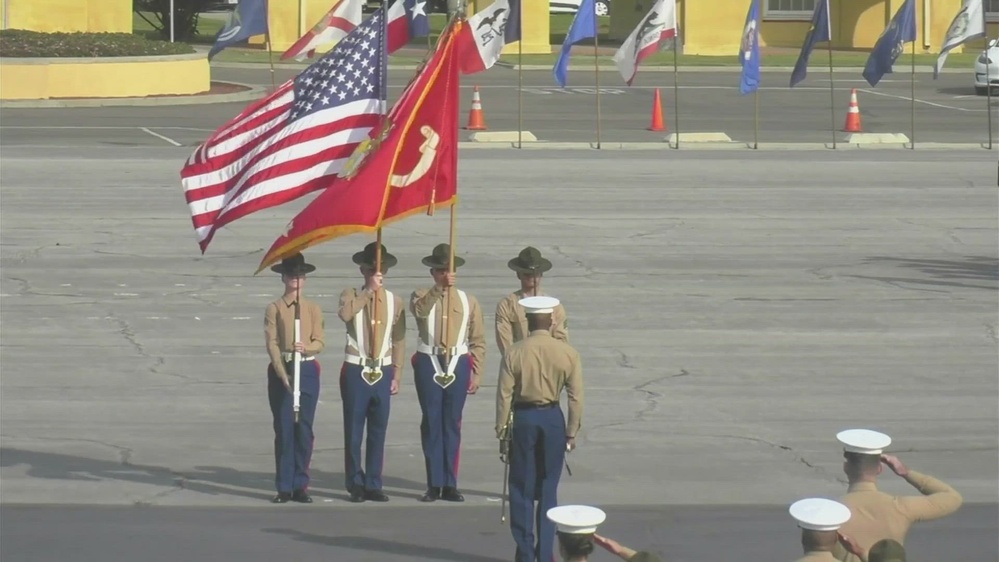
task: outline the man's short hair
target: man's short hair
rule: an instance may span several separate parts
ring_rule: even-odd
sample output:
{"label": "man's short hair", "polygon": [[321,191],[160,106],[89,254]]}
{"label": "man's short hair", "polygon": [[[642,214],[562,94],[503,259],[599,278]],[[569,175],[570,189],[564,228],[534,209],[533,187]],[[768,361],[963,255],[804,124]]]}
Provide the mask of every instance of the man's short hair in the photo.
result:
{"label": "man's short hair", "polygon": [[575,557],[588,556],[594,551],[593,534],[575,534],[558,531],[557,536],[561,545],[564,549],[567,556],[571,558]]}
{"label": "man's short hair", "polygon": [[860,453],[844,452],[844,457],[849,464],[855,469],[865,473],[871,472],[876,470],[880,464],[881,460],[879,455],[863,454]]}

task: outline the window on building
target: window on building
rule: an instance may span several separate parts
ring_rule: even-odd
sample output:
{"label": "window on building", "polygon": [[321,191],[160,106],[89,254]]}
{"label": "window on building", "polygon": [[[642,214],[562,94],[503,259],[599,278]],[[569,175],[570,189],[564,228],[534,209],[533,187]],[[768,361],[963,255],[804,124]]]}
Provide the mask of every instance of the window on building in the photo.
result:
{"label": "window on building", "polygon": [[766,0],[764,6],[764,16],[768,19],[777,19],[810,20],[815,7],[816,0]]}
{"label": "window on building", "polygon": [[999,0],[985,0],[986,20],[990,22],[999,22]]}

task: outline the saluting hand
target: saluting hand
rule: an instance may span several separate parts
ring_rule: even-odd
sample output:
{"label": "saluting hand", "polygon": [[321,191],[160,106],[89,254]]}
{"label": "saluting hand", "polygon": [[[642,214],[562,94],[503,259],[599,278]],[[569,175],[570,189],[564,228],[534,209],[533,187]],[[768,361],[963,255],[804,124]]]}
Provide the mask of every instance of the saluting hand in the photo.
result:
{"label": "saluting hand", "polygon": [[866,556],[863,550],[856,541],[856,540],[851,537],[840,532],[838,532],[838,536],[839,540],[847,551],[852,554],[862,559]]}
{"label": "saluting hand", "polygon": [[908,469],[896,456],[884,454],[881,457],[881,461],[890,467],[894,473],[903,478],[908,475]]}

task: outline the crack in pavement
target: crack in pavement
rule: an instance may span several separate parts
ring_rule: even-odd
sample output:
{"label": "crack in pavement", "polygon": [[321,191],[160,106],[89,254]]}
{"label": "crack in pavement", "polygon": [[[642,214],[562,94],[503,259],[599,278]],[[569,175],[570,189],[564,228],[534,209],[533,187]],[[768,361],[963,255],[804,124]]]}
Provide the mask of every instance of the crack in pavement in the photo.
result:
{"label": "crack in pavement", "polygon": [[196,381],[192,377],[176,373],[168,372],[160,369],[166,364],[164,356],[157,356],[149,354],[143,345],[139,342],[135,333],[132,328],[131,324],[119,316],[113,311],[108,311],[106,317],[118,325],[118,332],[134,349],[142,358],[152,360],[153,364],[147,370],[153,374],[166,376],[181,379],[187,381]]}
{"label": "crack in pavement", "polygon": [[768,446],[791,454],[796,462],[805,466],[819,474],[832,479],[844,485],[849,484],[844,476],[834,476],[829,474],[821,467],[812,464],[800,454],[791,447],[765,439],[756,437],[725,434],[718,434],[716,435],[706,435],[706,437],[714,437],[727,438],[747,441],[764,444]]}
{"label": "crack in pavement", "polygon": [[614,351],[620,356],[618,359],[617,364],[621,367],[630,369],[634,369],[636,368],[630,361],[629,357],[621,350],[615,349]]}
{"label": "crack in pavement", "polygon": [[682,368],[678,374],[667,374],[657,377],[633,387],[634,390],[645,394],[646,407],[635,413],[634,421],[645,421],[645,416],[655,411],[659,405],[659,400],[663,397],[662,393],[647,389],[647,387],[657,384],[666,380],[690,375],[689,372]]}
{"label": "crack in pavement", "polygon": [[560,246],[556,245],[552,247],[553,251],[562,257],[569,260],[573,262],[578,266],[582,268],[587,274],[583,276],[588,278],[597,273],[594,269],[587,265],[581,260],[576,259],[569,256],[562,250]]}

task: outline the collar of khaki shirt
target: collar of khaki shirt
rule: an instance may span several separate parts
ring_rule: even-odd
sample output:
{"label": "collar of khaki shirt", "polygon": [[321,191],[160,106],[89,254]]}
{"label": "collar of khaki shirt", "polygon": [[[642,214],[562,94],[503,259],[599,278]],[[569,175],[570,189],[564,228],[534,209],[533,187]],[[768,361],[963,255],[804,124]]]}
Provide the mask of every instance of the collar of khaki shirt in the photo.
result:
{"label": "collar of khaki shirt", "polygon": [[873,491],[878,491],[876,484],[872,482],[855,482],[857,483],[850,484],[848,488],[848,492]]}

